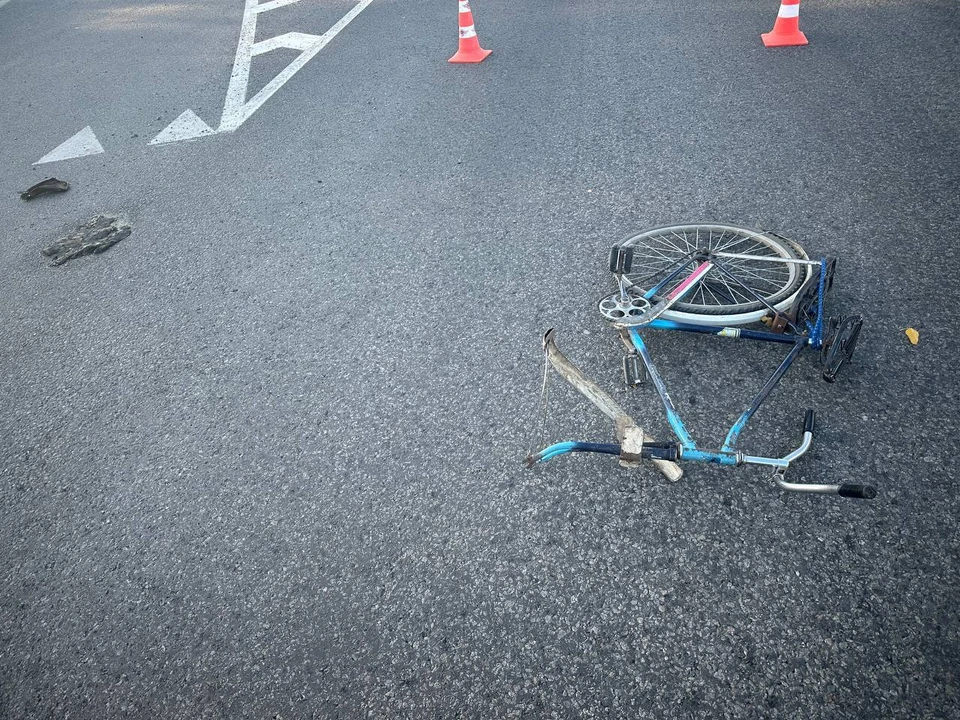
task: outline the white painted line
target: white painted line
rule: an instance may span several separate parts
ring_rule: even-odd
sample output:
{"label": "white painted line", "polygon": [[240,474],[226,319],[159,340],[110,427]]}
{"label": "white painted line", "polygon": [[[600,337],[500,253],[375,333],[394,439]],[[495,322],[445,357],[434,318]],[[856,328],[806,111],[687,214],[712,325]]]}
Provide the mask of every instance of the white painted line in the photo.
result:
{"label": "white painted line", "polygon": [[272,0],[272,1],[260,4],[255,7],[254,12],[258,13],[270,11],[284,6],[300,2],[300,0]]}
{"label": "white painted line", "polygon": [[193,139],[204,136],[215,134],[215,131],[211,128],[191,110],[187,109],[177,118],[154,138],[149,144],[155,145]]}
{"label": "white painted line", "polygon": [[10,0],[0,0],[0,8],[1,8],[10,2],[12,1]]}
{"label": "white painted line", "polygon": [[279,48],[284,48],[304,51],[309,49],[319,40],[320,36],[295,32],[290,32],[254,44],[251,51],[253,56],[263,54]]}
{"label": "white painted line", "polygon": [[[288,32],[256,43],[257,17],[261,13],[296,3],[301,0],[272,0],[262,3],[257,0],[245,0],[245,7],[236,54],[218,128],[213,130],[188,109],[148,144],[153,145],[192,139],[198,137],[236,130],[366,8],[374,1],[361,0],[332,27],[322,35],[294,32]],[[288,48],[302,51],[297,57],[254,96],[248,100],[247,95],[252,58],[281,48]]]}
{"label": "white painted line", "polygon": [[[340,32],[367,7],[371,4],[374,0],[361,0],[332,27],[307,47],[303,48],[303,52],[250,100],[246,99],[251,62],[254,52],[258,1],[247,0],[238,48],[218,132],[233,132],[248,119],[275,93],[327,45]],[[269,40],[259,44],[264,46]]]}
{"label": "white painted line", "polygon": [[105,151],[89,125],[33,164],[36,165],[102,153]]}
{"label": "white painted line", "polygon": [[[242,110],[246,98],[247,86],[249,81],[250,67],[252,56],[251,50],[255,40],[257,15],[256,8],[259,0],[246,0],[246,6],[240,34],[236,56],[229,83],[219,130],[223,131],[227,129],[228,121],[238,115]],[[242,124],[243,120],[239,120],[230,130],[234,130]]]}

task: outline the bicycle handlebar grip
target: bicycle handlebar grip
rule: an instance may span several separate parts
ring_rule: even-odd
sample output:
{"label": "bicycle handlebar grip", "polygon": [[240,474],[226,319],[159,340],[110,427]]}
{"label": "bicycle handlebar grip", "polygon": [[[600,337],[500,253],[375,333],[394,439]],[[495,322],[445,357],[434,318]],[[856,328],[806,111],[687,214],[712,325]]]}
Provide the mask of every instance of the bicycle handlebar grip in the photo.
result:
{"label": "bicycle handlebar grip", "polygon": [[878,493],[874,487],[868,485],[852,484],[843,484],[839,486],[838,495],[845,497],[860,499],[874,499]]}
{"label": "bicycle handlebar grip", "polygon": [[813,433],[815,426],[815,414],[814,410],[808,408],[806,411],[804,423],[804,432],[808,432]]}

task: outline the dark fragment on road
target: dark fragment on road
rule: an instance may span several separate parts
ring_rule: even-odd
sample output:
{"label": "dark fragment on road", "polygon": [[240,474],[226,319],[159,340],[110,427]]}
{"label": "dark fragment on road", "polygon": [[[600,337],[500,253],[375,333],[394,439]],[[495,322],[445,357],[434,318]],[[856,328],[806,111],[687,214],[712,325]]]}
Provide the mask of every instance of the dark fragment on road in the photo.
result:
{"label": "dark fragment on road", "polygon": [[43,194],[66,192],[70,187],[69,183],[55,178],[48,178],[32,186],[21,194],[21,199],[26,200],[31,200]]}
{"label": "dark fragment on road", "polygon": [[51,264],[56,266],[78,257],[89,254],[101,253],[129,236],[131,232],[131,227],[121,222],[118,218],[101,215],[79,227],[75,233],[58,241],[42,250],[42,254],[53,259]]}

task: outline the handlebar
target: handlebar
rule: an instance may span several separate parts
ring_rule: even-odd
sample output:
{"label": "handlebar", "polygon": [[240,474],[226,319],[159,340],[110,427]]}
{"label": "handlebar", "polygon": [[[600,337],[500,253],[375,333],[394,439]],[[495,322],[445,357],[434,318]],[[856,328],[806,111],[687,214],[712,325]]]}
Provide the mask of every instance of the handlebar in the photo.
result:
{"label": "handlebar", "polygon": [[[874,499],[877,495],[876,489],[870,485],[846,484],[788,483],[783,478],[783,473],[792,461],[804,453],[810,447],[815,426],[815,413],[813,409],[807,409],[804,421],[804,436],[800,448],[791,453],[781,460],[786,461],[786,465],[775,465],[775,480],[778,486],[787,491],[826,494],[834,494],[844,497],[860,499]],[[764,460],[761,458],[753,458],[753,460]]]}

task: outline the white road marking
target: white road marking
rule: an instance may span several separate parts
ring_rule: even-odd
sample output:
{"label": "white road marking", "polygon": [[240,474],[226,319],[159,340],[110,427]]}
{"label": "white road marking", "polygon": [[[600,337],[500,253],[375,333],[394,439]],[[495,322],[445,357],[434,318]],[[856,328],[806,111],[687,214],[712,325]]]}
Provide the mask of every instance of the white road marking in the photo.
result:
{"label": "white road marking", "polygon": [[12,1],[10,0],[0,0],[0,8]]}
{"label": "white road marking", "polygon": [[103,153],[104,149],[89,126],[87,126],[33,164],[36,165]]}
{"label": "white road marking", "polygon": [[281,7],[299,2],[301,0],[272,0],[268,2],[257,5],[254,9],[254,12],[258,13],[265,12]]}
{"label": "white road marking", "polygon": [[[374,0],[361,0],[332,27],[322,35],[297,32],[288,32],[255,43],[258,16],[262,13],[299,2],[301,0],[272,0],[261,3],[257,0],[246,0],[237,50],[218,128],[213,130],[190,110],[186,111],[152,140],[149,144],[154,145],[192,139],[203,136],[235,131],[370,4]],[[299,50],[301,54],[248,101],[247,95],[252,58],[281,48]]]}
{"label": "white road marking", "polygon": [[[238,47],[219,126],[215,131],[191,110],[187,109],[147,144],[158,145],[193,139],[236,130],[364,10],[374,1],[361,0],[323,35],[289,32],[255,43],[257,18],[259,14],[299,2],[301,0],[270,0],[261,4],[258,0],[246,0]],[[299,56],[248,101],[247,94],[252,58],[280,48],[300,50]],[[102,153],[104,150],[89,125],[36,162],[35,165]],[[1,8],[12,0],[0,0]]]}
{"label": "white road marking", "polygon": [[215,134],[215,131],[211,128],[190,109],[184,112],[154,138],[149,144],[154,145],[170,143]]}
{"label": "white road marking", "polygon": [[251,52],[253,56],[255,56],[269,52],[273,50],[281,48],[294,49],[303,51],[311,48],[320,37],[316,35],[294,32],[284,34],[253,44]]}
{"label": "white road marking", "polygon": [[[246,6],[240,34],[238,46],[225,101],[219,131],[226,130],[227,118],[237,114],[237,109],[242,107],[246,99],[252,56],[251,50],[255,41],[258,0],[246,0]],[[242,123],[242,119],[232,130],[236,129]]]}
{"label": "white road marking", "polygon": [[[246,8],[237,52],[218,132],[232,132],[237,129],[367,7],[371,4],[374,0],[361,0],[322,36],[313,36],[303,33],[289,33],[254,44],[257,16],[262,12],[293,3],[298,0],[275,0],[258,6],[258,0],[246,0]],[[301,54],[254,96],[250,100],[246,99],[252,56],[282,47],[302,50]],[[306,43],[307,38],[312,38],[310,44]]]}

